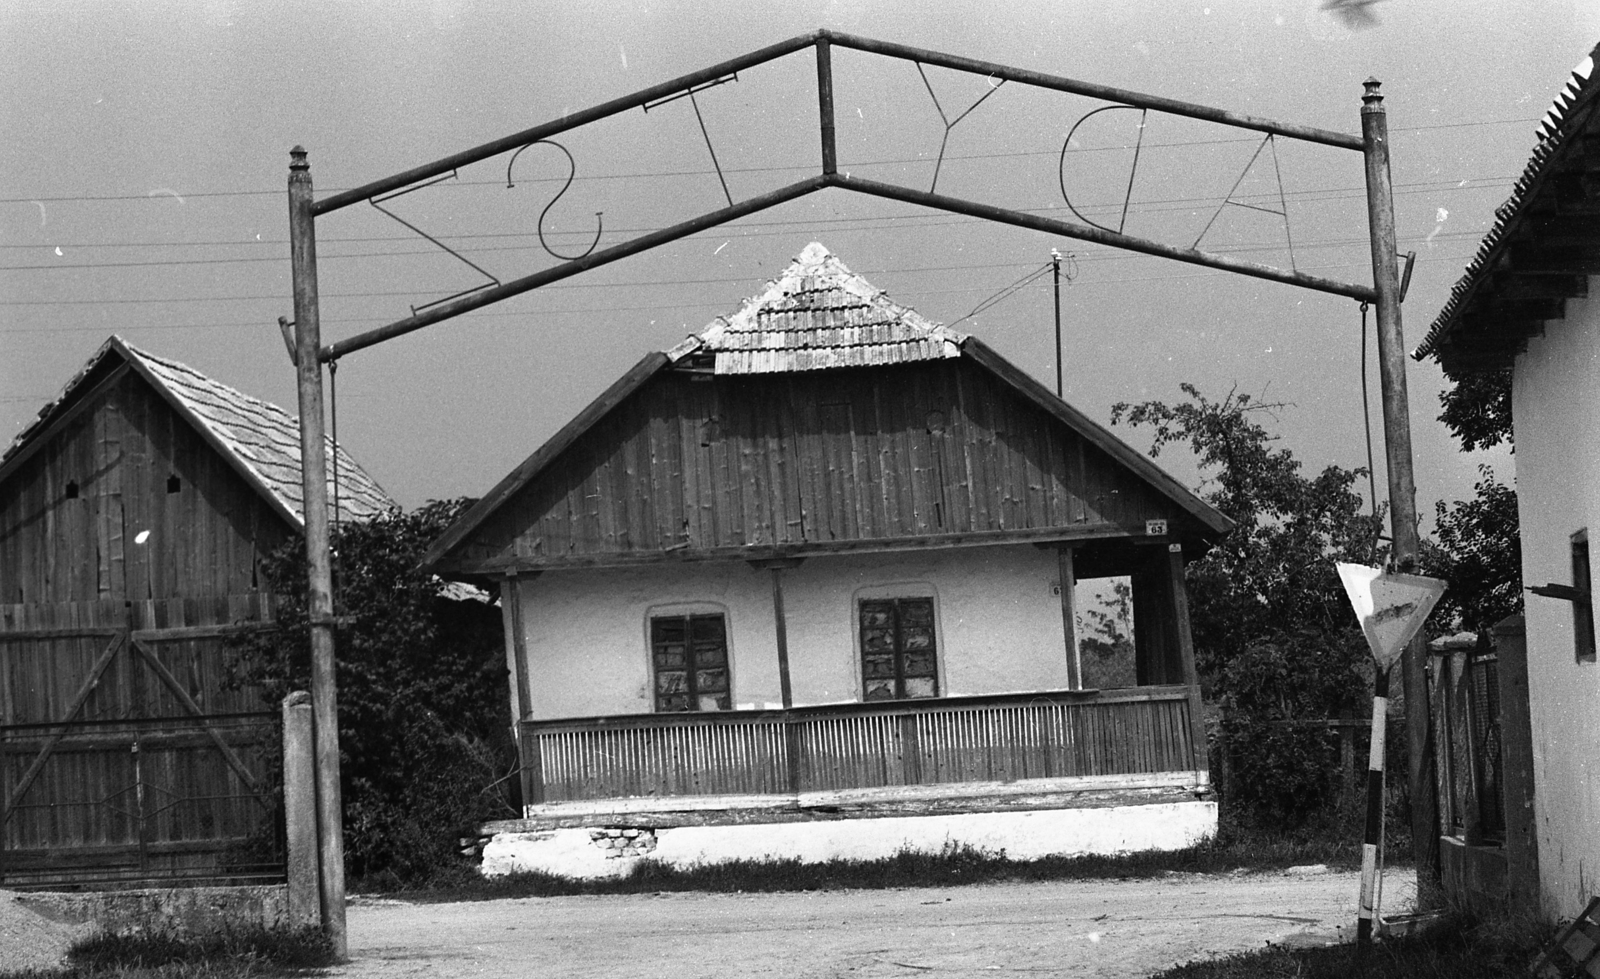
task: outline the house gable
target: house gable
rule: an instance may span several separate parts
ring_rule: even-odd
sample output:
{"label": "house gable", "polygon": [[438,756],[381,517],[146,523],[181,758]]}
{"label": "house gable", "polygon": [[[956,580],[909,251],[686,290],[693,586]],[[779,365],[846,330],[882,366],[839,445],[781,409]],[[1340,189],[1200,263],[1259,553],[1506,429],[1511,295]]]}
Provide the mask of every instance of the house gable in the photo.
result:
{"label": "house gable", "polygon": [[0,602],[17,605],[108,600],[132,601],[203,595],[241,594],[256,591],[257,558],[293,536],[297,528],[234,471],[139,373],[126,368],[110,372],[60,423],[41,433],[41,442],[0,480]]}
{"label": "house gable", "polygon": [[435,561],[437,569],[471,575],[526,569],[671,560],[1144,535],[1147,520],[1169,520],[1175,535],[1197,540],[1218,535],[1223,527],[1205,521],[973,357],[892,366],[712,378],[686,370],[657,369],[565,446]]}
{"label": "house gable", "polygon": [[[0,457],[0,605],[112,600],[139,600],[257,592],[257,558],[300,531],[296,421],[276,407],[217,383],[181,364],[143,353],[113,336]],[[341,511],[346,519],[370,516],[391,505],[383,491],[340,450]]]}

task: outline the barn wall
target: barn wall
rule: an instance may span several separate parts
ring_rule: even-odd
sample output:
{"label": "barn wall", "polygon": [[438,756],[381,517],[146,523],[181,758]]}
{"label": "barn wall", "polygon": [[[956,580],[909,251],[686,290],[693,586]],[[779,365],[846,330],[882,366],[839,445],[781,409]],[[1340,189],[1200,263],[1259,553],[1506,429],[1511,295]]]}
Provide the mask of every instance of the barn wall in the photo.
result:
{"label": "barn wall", "polygon": [[[860,597],[933,595],[936,603],[942,692],[957,696],[1063,688],[1067,685],[1066,658],[1054,552],[1023,545],[816,558],[783,572],[793,699],[797,706],[860,700],[861,686],[855,604]],[[653,609],[724,610],[728,618],[734,704],[747,709],[781,705],[770,573],[742,563],[704,563],[639,568],[550,572],[521,584],[533,719],[649,712],[653,709],[646,623]]]}
{"label": "barn wall", "polygon": [[[289,537],[289,527],[137,374],[127,373],[66,424],[47,435],[48,442],[0,486],[0,604],[31,604],[103,600],[143,600],[242,594],[257,590],[256,558]],[[176,493],[167,491],[170,476],[180,479]],[[68,484],[77,484],[77,498],[68,498]]]}
{"label": "barn wall", "polygon": [[[1566,319],[1553,324],[1516,359],[1513,396],[1523,580],[1527,584],[1572,583],[1571,534],[1588,529],[1592,581],[1600,544],[1600,448],[1596,447],[1594,427],[1600,408],[1600,299],[1568,299]],[[1593,832],[1600,820],[1600,664],[1574,661],[1574,608],[1569,602],[1529,595],[1526,601],[1527,666],[1534,755],[1535,813],[1545,913],[1567,919],[1581,912],[1600,876],[1600,838]]]}
{"label": "barn wall", "polygon": [[930,363],[751,377],[695,377],[668,370],[655,375],[550,464],[541,476],[487,520],[458,551],[463,564],[513,555],[537,561],[590,555],[1070,527],[1143,529],[1145,519],[1180,519],[1174,504],[993,375],[963,358]]}

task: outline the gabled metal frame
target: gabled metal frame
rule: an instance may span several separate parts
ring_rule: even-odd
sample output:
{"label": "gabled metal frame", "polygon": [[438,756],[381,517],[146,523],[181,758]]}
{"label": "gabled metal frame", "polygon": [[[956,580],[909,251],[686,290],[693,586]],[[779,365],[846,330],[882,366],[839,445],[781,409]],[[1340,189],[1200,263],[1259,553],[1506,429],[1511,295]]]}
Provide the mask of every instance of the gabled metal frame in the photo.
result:
{"label": "gabled metal frame", "polygon": [[[292,152],[289,186],[296,357],[299,385],[313,671],[322,920],[340,955],[345,952],[344,895],[334,675],[333,619],[325,474],[322,367],[348,354],[826,188],[838,188],[1342,296],[1377,307],[1394,563],[1404,571],[1416,562],[1417,532],[1386,116],[1376,79],[1366,82],[1360,136],[1276,121],[999,64],[820,29],[326,198],[314,201],[306,152],[298,146]],[[835,46],[892,58],[984,76],[992,84],[1010,82],[1363,153],[1373,268],[1373,284],[1353,284],[1147,240],[1102,227],[1075,223],[849,175],[838,170],[834,118],[832,51]],[[324,346],[319,333],[314,220],[351,205],[367,202],[614,115],[699,91],[748,69],[808,49],[816,51],[821,172],[772,191],[724,207],[537,272],[413,309],[409,317]],[[1420,643],[1406,657],[1414,832],[1420,869],[1430,874],[1434,818],[1431,774],[1424,769],[1428,720]]]}

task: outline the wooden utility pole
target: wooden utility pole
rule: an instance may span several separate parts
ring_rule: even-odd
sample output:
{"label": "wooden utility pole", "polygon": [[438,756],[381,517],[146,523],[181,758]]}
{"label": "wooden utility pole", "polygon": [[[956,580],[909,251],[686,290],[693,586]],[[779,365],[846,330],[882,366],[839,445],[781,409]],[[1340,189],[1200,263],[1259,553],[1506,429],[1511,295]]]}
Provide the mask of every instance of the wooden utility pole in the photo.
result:
{"label": "wooden utility pole", "polygon": [[307,612],[311,642],[311,687],[315,741],[316,803],[320,865],[319,890],[323,930],[341,960],[347,953],[334,635],[324,421],[312,180],[305,149],[297,146],[292,149],[288,186],[297,379],[302,462],[304,527],[308,562]]}
{"label": "wooden utility pole", "polygon": [[1060,290],[1061,268],[1061,254],[1053,248],[1051,252],[1052,258],[1054,294],[1055,357],[1056,367],[1056,393],[1059,398],[1063,397],[1064,388],[1063,381],[1063,357],[1061,327],[1061,303]]}
{"label": "wooden utility pole", "polygon": [[[1401,321],[1399,267],[1390,170],[1387,121],[1378,79],[1367,79],[1361,114],[1379,355],[1381,397],[1385,430],[1385,446],[1394,571],[1414,572],[1419,550],[1406,373],[1407,359]],[[1437,805],[1430,752],[1425,640],[1420,634],[1408,645],[1402,661],[1402,687],[1405,698],[1413,847],[1419,879],[1437,880]]]}

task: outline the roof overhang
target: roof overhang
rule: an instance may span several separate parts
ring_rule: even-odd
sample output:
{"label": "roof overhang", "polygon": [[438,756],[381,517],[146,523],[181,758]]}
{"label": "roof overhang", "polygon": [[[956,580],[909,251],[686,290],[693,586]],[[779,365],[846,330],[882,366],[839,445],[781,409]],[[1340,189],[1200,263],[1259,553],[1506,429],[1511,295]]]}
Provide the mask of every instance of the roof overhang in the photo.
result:
{"label": "roof overhang", "polygon": [[1419,360],[1432,355],[1453,378],[1466,373],[1509,369],[1530,338],[1541,336],[1548,321],[1564,319],[1566,300],[1588,295],[1589,276],[1600,275],[1600,111],[1600,74],[1593,70],[1599,46],[1575,72],[1539,127],[1539,142],[1510,197],[1496,212],[1497,220],[1413,356]]}

